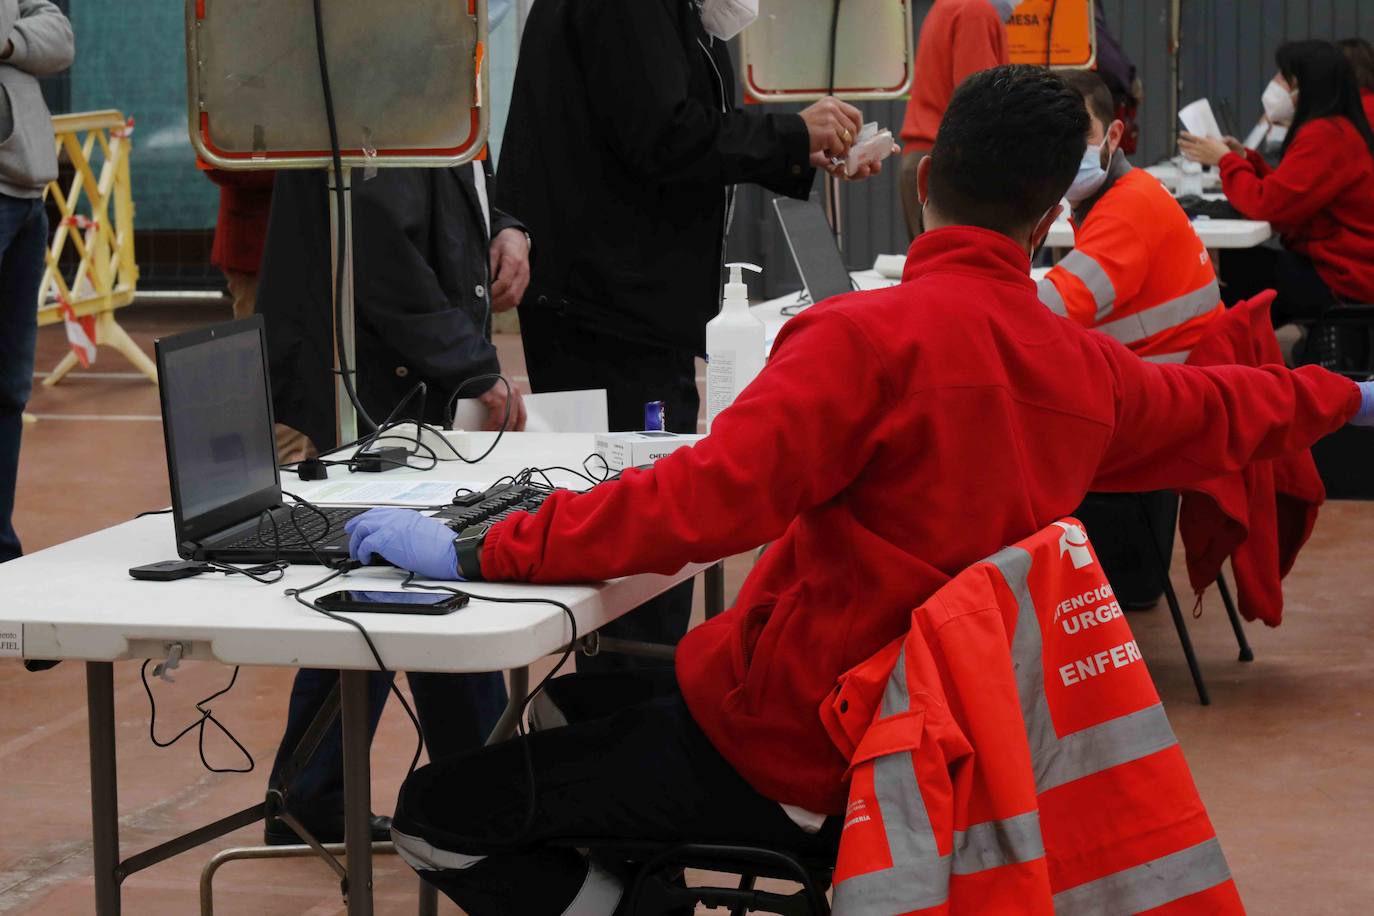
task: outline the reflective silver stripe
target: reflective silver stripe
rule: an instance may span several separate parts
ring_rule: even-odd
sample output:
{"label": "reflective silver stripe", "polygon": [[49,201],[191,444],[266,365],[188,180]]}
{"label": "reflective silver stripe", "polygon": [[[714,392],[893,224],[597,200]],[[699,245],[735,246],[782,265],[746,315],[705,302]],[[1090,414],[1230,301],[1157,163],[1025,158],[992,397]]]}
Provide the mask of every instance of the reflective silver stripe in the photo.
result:
{"label": "reflective silver stripe", "polygon": [[1102,878],[1055,894],[1053,900],[1056,916],[1113,916],[1144,912],[1217,886],[1230,879],[1231,875],[1218,840],[1214,838],[1197,845],[1140,865],[1107,875]]}
{"label": "reflective silver stripe", "polygon": [[391,830],[391,835],[397,854],[415,871],[437,871],[453,869],[466,869],[483,860],[486,856],[467,855],[436,848],[427,841],[401,832],[393,826]]}
{"label": "reflective silver stripe", "polygon": [[1054,313],[1064,317],[1068,317],[1067,308],[1057,286],[1047,277],[1037,282],[1037,293],[1041,302]]}
{"label": "reflective silver stripe", "polygon": [[904,640],[897,657],[896,663],[886,685],[881,707],[881,717],[886,718],[909,711],[909,695],[906,682],[905,661],[905,650],[906,644]]}
{"label": "reflective silver stripe", "polygon": [[562,916],[612,916],[623,894],[623,885],[620,879],[610,873],[594,862],[588,860],[588,872],[576,897],[563,911]]}
{"label": "reflective silver stripe", "polygon": [[1080,279],[1085,285],[1094,298],[1097,308],[1095,320],[1102,321],[1114,308],[1116,301],[1116,291],[1108,274],[1098,261],[1076,248],[1063,258],[1057,265]]}
{"label": "reflective silver stripe", "polygon": [[883,755],[874,760],[874,790],[882,818],[893,866],[887,869],[854,876],[836,884],[834,895],[834,908],[851,916],[886,916],[939,905],[947,900],[951,857],[940,855],[927,810],[916,780],[912,757],[908,752]]}
{"label": "reflective silver stripe", "polygon": [[1143,361],[1159,364],[1181,364],[1185,362],[1190,355],[1191,351],[1179,351],[1171,353],[1154,355],[1142,357]]}
{"label": "reflective silver stripe", "polygon": [[1045,851],[1040,827],[1038,811],[1032,811],[1015,817],[972,825],[966,831],[954,831],[953,854],[953,875],[966,875],[1011,864],[1028,862],[1044,857]]}
{"label": "reflective silver stripe", "polygon": [[998,567],[1018,602],[1018,615],[1012,650],[1013,662],[1038,793],[1118,765],[1140,759],[1177,743],[1162,707],[1158,704],[1062,737],[1056,733],[1045,696],[1040,622],[1027,586],[1032,556],[1021,547],[1007,547],[987,560]]}
{"label": "reflective silver stripe", "polygon": [[1219,284],[1214,280],[1200,289],[1128,316],[1099,325],[1095,329],[1127,345],[1146,339],[1158,333],[1181,325],[1214,309],[1220,301]]}

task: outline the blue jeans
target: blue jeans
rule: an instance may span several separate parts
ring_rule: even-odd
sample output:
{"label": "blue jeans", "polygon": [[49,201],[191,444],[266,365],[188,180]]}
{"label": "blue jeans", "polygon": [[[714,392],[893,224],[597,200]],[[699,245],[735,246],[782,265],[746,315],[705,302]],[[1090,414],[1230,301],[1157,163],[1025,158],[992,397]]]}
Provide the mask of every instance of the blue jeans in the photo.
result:
{"label": "blue jeans", "polygon": [[[468,674],[411,673],[406,674],[430,759],[437,760],[480,748],[504,711],[507,694],[500,673]],[[288,792],[288,807],[309,823],[336,817],[343,811],[343,789],[341,727],[337,718]],[[277,787],[281,771],[338,679],[336,670],[301,669],[296,676],[290,699],[287,724],[269,779],[269,786]],[[375,672],[369,679],[369,744],[380,721],[394,673]],[[408,763],[410,750],[403,751]]]}
{"label": "blue jeans", "polygon": [[47,219],[42,200],[19,198],[0,193],[0,563],[19,557],[22,552],[12,521],[22,430],[22,414],[31,393],[36,338],[37,295],[45,265],[44,254],[47,244]]}

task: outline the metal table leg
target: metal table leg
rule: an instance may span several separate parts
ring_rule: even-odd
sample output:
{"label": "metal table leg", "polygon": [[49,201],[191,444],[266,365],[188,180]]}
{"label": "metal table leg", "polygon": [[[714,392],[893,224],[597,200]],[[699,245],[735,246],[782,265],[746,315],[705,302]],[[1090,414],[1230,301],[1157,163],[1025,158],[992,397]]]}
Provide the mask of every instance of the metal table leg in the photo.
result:
{"label": "metal table leg", "polygon": [[97,916],[118,916],[121,910],[119,864],[117,782],[113,693],[113,662],[86,662],[91,790],[94,884]]}
{"label": "metal table leg", "polygon": [[345,846],[347,877],[347,916],[373,916],[370,820],[370,775],[368,717],[368,692],[370,671],[341,671],[342,737],[345,808]]}
{"label": "metal table leg", "polygon": [[509,698],[507,706],[487,740],[488,745],[511,739],[516,733],[520,718],[529,689],[529,667],[511,669],[509,681]]}

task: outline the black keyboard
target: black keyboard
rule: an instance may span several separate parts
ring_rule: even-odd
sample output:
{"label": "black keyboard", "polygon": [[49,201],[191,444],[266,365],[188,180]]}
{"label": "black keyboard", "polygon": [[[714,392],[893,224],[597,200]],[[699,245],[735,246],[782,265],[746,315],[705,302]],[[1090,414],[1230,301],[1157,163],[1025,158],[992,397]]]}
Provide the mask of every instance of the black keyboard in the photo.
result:
{"label": "black keyboard", "polygon": [[454,499],[454,504],[439,511],[436,516],[458,532],[475,525],[499,522],[517,512],[536,512],[552,491],[523,484],[513,484],[492,488],[480,493],[464,494]]}
{"label": "black keyboard", "polygon": [[1244,218],[1228,200],[1218,200],[1208,199],[1193,195],[1188,195],[1177,198],[1178,203],[1188,216],[1192,219],[1202,216],[1212,219],[1240,219]]}
{"label": "black keyboard", "polygon": [[214,546],[218,549],[262,548],[271,550],[316,548],[346,540],[345,522],[367,510],[356,508],[319,508],[297,505],[280,508],[272,513],[272,520],[261,519],[253,532],[227,544]]}

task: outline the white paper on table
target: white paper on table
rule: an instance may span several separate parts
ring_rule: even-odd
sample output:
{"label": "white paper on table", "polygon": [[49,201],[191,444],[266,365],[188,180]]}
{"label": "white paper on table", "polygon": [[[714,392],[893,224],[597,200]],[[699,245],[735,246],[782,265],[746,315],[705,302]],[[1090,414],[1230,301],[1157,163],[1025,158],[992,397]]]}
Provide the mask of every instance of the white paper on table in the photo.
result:
{"label": "white paper on table", "polygon": [[1222,139],[1223,135],[1207,98],[1202,98],[1191,103],[1179,110],[1178,116],[1180,121],[1188,132],[1200,138]]}
{"label": "white paper on table", "polygon": [[423,507],[449,504],[458,489],[484,490],[490,483],[476,482],[409,480],[393,480],[365,481],[342,480],[330,481],[310,490],[308,498],[313,504],[334,505],[389,506]]}
{"label": "white paper on table", "polygon": [[[524,396],[527,418],[525,432],[571,432],[594,433],[608,431],[608,416],[605,389],[586,390],[532,394]],[[452,425],[454,429],[481,430],[487,418],[487,408],[477,398],[458,400]]]}

